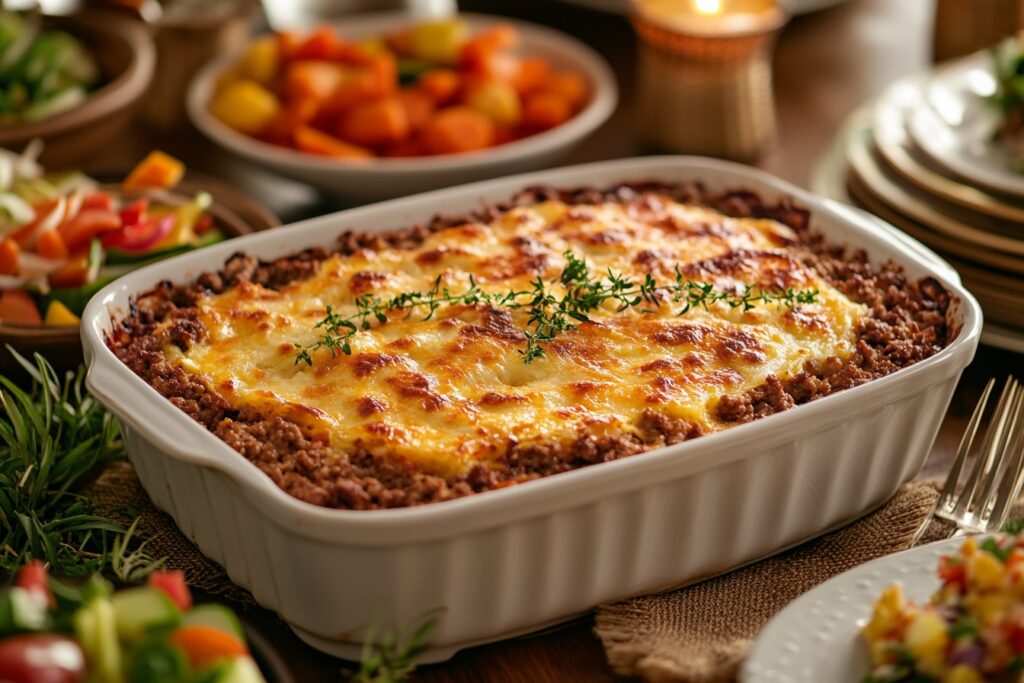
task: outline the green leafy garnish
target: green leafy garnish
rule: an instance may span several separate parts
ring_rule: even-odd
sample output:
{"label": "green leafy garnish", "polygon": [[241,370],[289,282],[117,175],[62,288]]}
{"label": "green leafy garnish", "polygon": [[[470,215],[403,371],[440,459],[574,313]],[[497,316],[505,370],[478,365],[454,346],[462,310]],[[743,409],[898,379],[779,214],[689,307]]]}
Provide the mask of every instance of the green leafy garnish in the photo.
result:
{"label": "green leafy garnish", "polygon": [[425,640],[438,624],[439,617],[435,615],[427,619],[406,638],[393,632],[384,632],[378,636],[376,625],[371,625],[366,634],[358,671],[350,672],[350,680],[356,683],[404,683],[416,667],[415,659],[422,653],[426,646]]}
{"label": "green leafy garnish", "polygon": [[117,520],[98,513],[95,504],[77,491],[84,481],[102,467],[124,457],[119,424],[86,392],[84,366],[62,378],[41,355],[35,354],[33,363],[10,350],[31,377],[31,386],[25,391],[9,378],[0,376],[0,572],[11,574],[33,557],[48,562],[53,573],[80,576],[111,569],[123,579],[139,579],[158,564],[146,555],[144,548],[133,539],[135,524],[127,528]]}
{"label": "green leafy garnish", "polygon": [[544,345],[591,319],[589,314],[611,302],[617,311],[646,305],[640,312],[650,312],[666,304],[680,305],[679,315],[720,302],[747,311],[763,304],[797,305],[815,303],[820,292],[816,289],[798,290],[791,288],[772,291],[745,284],[739,291],[716,289],[713,284],[686,279],[677,265],[674,282],[660,285],[650,273],[637,283],[609,269],[603,277],[592,278],[587,262],[566,250],[566,264],[557,280],[548,283],[538,276],[531,283],[530,289],[493,293],[483,290],[471,275],[469,290],[455,294],[443,285],[439,275],[430,290],[405,292],[385,300],[369,293],[355,298],[356,312],[346,316],[327,306],[325,317],[314,326],[323,331],[319,339],[310,346],[298,346],[295,362],[313,365],[313,354],[324,349],[334,358],[339,353],[352,354],[351,339],[359,332],[388,321],[388,313],[404,310],[408,316],[415,309],[426,309],[424,320],[429,320],[441,306],[482,304],[511,309],[528,308],[529,317],[524,336],[527,345],[519,351],[527,364],[544,356]]}
{"label": "green leafy garnish", "polygon": [[994,556],[1002,562],[1006,562],[1013,550],[1013,546],[1003,547],[995,538],[991,537],[986,539],[980,544],[980,549]]}

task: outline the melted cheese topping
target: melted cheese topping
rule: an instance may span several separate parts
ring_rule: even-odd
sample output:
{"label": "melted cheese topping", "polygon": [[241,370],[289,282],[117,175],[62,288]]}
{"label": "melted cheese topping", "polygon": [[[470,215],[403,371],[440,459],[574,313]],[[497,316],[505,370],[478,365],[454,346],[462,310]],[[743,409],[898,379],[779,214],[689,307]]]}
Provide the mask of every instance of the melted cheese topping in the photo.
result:
{"label": "melted cheese topping", "polygon": [[[784,379],[800,371],[807,362],[852,355],[856,323],[867,312],[827,284],[786,250],[796,235],[775,221],[728,218],[714,211],[649,195],[643,202],[570,206],[554,201],[511,210],[488,225],[469,224],[433,233],[418,248],[371,250],[325,259],[314,276],[274,292],[246,282],[221,294],[204,297],[196,306],[209,335],[186,352],[168,349],[184,370],[202,375],[210,387],[233,404],[294,420],[341,452],[360,448],[380,458],[405,458],[424,470],[455,477],[475,464],[492,462],[514,443],[569,443],[584,435],[636,433],[647,410],[719,430],[714,409],[720,398],[762,385],[770,374]],[[594,278],[611,268],[639,282],[645,272],[670,285],[678,263],[685,277],[728,289],[748,284],[769,290],[789,287],[821,291],[814,305],[759,304],[747,312],[719,303],[678,316],[679,305],[666,305],[655,311],[600,309],[585,323],[545,346],[545,356],[527,365],[520,353],[528,323],[528,310],[459,305],[441,308],[426,322],[421,311],[391,313],[389,321],[358,333],[351,341],[352,355],[316,352],[313,367],[295,363],[296,345],[314,345],[327,305],[345,316],[354,312],[356,296],[369,293],[384,298],[408,291],[428,291],[438,276],[453,294],[467,290],[471,273],[482,288],[495,292],[528,289],[535,276],[556,281],[564,266],[566,249],[587,260]]]}

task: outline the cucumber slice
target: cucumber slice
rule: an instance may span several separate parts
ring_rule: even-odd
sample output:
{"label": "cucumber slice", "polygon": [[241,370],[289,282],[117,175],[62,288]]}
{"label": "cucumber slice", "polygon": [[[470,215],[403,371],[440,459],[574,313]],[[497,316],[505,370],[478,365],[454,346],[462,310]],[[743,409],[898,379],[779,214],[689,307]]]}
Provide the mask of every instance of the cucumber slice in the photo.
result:
{"label": "cucumber slice", "polygon": [[123,670],[122,655],[118,638],[114,609],[111,600],[106,598],[95,598],[76,611],[73,620],[75,634],[89,662],[93,676],[90,680],[96,683],[123,683]]}
{"label": "cucumber slice", "polygon": [[134,642],[140,640],[153,627],[176,625],[181,620],[181,613],[174,603],[161,591],[148,587],[139,587],[116,592],[111,599],[116,621],[118,635],[127,642]]}
{"label": "cucumber slice", "polygon": [[183,625],[199,625],[208,626],[232,634],[245,642],[245,634],[242,625],[231,609],[218,604],[203,604],[195,607],[184,615],[182,621]]}
{"label": "cucumber slice", "polygon": [[221,671],[219,676],[214,679],[214,683],[267,683],[254,660],[251,657],[243,656],[232,660]]}

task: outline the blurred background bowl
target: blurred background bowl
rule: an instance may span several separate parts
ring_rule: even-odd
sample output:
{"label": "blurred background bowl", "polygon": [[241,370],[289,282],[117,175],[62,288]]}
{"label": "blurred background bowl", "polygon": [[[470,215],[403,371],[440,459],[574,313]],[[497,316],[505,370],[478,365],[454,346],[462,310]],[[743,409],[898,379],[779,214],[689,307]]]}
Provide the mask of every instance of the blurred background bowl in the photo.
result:
{"label": "blurred background bowl", "polygon": [[72,17],[44,16],[43,28],[64,30],[79,39],[93,54],[103,74],[104,84],[90,94],[80,106],[37,122],[0,127],[0,147],[19,151],[36,137],[46,144],[40,160],[47,167],[60,168],[72,167],[93,157],[116,138],[130,123],[153,76],[156,56],[154,44],[145,26],[115,13],[103,11],[85,11]]}
{"label": "blurred background bowl", "polygon": [[[569,121],[547,131],[495,147],[475,152],[415,158],[380,158],[350,162],[325,158],[268,144],[233,130],[215,118],[208,109],[218,77],[239,58],[238,54],[222,57],[206,67],[197,75],[189,91],[188,110],[193,123],[211,140],[251,162],[312,185],[329,194],[354,202],[381,200],[482,179],[548,167],[581,143],[608,119],[617,104],[618,94],[615,78],[605,60],[591,48],[566,34],[533,24],[500,17],[467,13],[460,15],[474,32],[499,22],[511,24],[520,32],[522,54],[542,56],[558,68],[576,70],[586,77],[592,89],[590,102]],[[404,12],[351,16],[336,23],[341,35],[347,38],[360,38],[392,32],[414,21]]]}

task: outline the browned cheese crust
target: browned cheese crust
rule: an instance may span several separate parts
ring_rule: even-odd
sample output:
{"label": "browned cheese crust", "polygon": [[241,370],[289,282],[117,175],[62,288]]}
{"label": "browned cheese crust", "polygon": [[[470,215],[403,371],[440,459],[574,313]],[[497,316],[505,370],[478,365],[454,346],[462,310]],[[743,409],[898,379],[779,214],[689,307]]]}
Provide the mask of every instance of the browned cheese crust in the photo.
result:
{"label": "browned cheese crust", "polygon": [[[185,285],[164,284],[134,300],[130,312],[109,335],[107,343],[121,361],[175,405],[253,463],[289,495],[318,506],[364,510],[416,505],[452,499],[628,456],[701,436],[702,427],[647,410],[637,432],[613,437],[584,435],[569,444],[510,444],[495,467],[476,466],[460,476],[446,477],[419,471],[413,463],[394,458],[376,457],[367,452],[339,452],[295,423],[280,417],[267,417],[249,408],[236,408],[195,376],[168,361],[163,352],[169,343],[185,349],[205,334],[194,307],[198,297],[249,282],[275,289],[312,275],[329,251],[316,249],[266,263],[240,253],[231,257],[220,273],[208,273]],[[600,191],[589,189],[570,191],[531,187],[506,204],[492,206],[472,216],[436,217],[430,224],[387,234],[344,233],[335,252],[346,256],[357,250],[417,246],[430,232],[471,221],[486,222],[512,207],[555,198],[570,204],[646,202],[645,193],[655,192],[682,202],[709,206],[728,216],[770,218],[792,227],[800,237],[795,254],[851,300],[866,305],[870,312],[859,324],[855,353],[846,361],[834,357],[783,381],[771,375],[761,387],[719,401],[717,418],[726,423],[744,423],[847,389],[921,361],[941,350],[955,333],[947,327],[948,293],[933,278],[911,283],[900,267],[892,263],[869,265],[865,253],[827,244],[811,230],[809,213],[787,202],[767,204],[754,193],[739,191],[711,195],[698,185],[667,186],[654,183],[636,183]]]}

